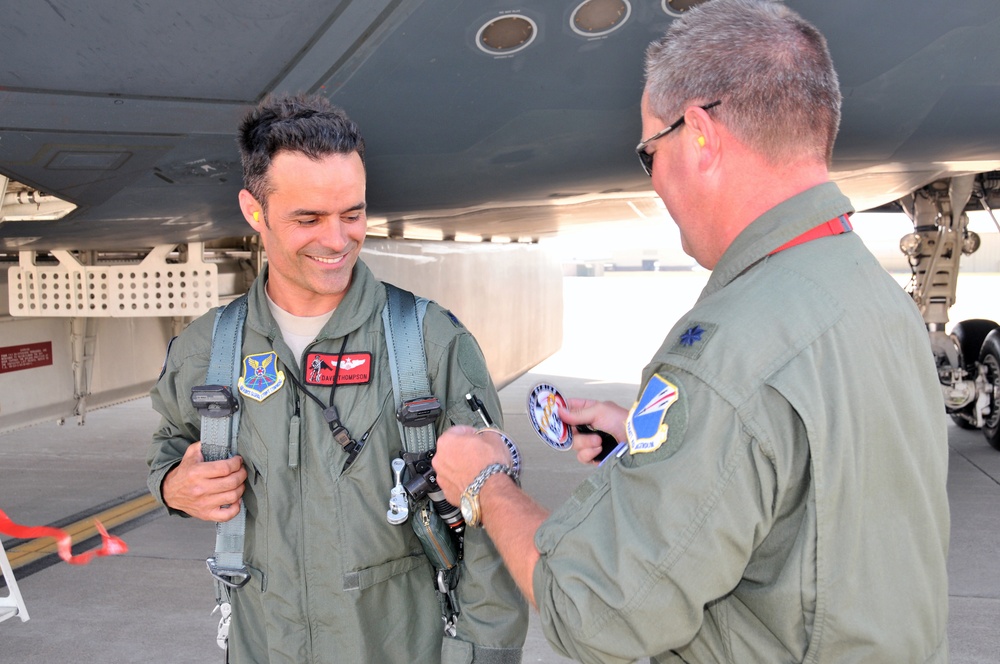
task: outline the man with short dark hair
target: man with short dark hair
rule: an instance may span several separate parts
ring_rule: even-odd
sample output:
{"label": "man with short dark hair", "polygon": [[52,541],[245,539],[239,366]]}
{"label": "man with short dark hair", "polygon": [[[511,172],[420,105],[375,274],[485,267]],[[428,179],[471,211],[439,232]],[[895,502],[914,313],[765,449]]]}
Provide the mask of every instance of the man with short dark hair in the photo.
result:
{"label": "man with short dark hair", "polygon": [[[645,370],[633,408],[572,398],[559,415],[570,425],[587,424],[615,435],[623,446],[550,515],[492,467],[509,463],[503,444],[457,426],[441,437],[434,465],[448,500],[463,502],[496,543],[518,585],[538,609],[545,634],[556,650],[584,662],[626,662],[651,655],[654,662],[947,662],[947,561],[949,529],[946,421],[928,336],[915,305],[850,230],[851,204],[829,180],[828,165],[839,121],[840,94],[825,40],[815,28],[782,3],[751,0],[713,0],[687,11],[648,52],[638,157],[681,232],[683,247],[713,274],[693,309],[679,320]],[[579,459],[591,461],[602,447],[597,434],[574,436]]]}
{"label": "man with short dark hair", "polygon": [[[153,405],[163,416],[150,453],[149,489],[173,513],[224,523],[235,517],[244,503],[247,521],[243,556],[251,576],[248,584],[231,592],[232,624],[228,642],[229,662],[519,662],[527,625],[525,604],[488,538],[481,532],[466,535],[457,586],[439,596],[431,565],[410,523],[392,524],[386,517],[396,479],[391,463],[403,451],[382,316],[387,289],[358,258],[366,235],[366,183],[364,143],[356,125],[322,96],[270,98],[251,112],[239,128],[245,187],[239,194],[240,209],[267,251],[268,265],[250,288],[240,356],[238,456],[215,461],[203,460],[200,414],[191,404],[191,388],[205,383],[212,344],[214,311],[196,320],[171,345],[164,372],[152,392]],[[450,423],[473,424],[475,416],[463,399],[469,392],[481,398],[492,413],[500,415],[499,401],[477,342],[456,318],[431,301],[422,323],[430,387],[444,411],[436,420],[437,433]],[[452,634],[444,636],[442,617],[454,621]]]}

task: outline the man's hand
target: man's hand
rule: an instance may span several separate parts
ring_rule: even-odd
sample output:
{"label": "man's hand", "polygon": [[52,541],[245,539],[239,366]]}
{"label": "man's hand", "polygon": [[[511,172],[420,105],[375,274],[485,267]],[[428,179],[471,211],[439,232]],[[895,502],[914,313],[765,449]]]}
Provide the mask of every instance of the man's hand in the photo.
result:
{"label": "man's hand", "polygon": [[459,505],[462,494],[480,472],[493,463],[511,464],[510,455],[504,443],[496,433],[488,431],[478,434],[474,428],[468,426],[456,425],[444,432],[437,440],[437,447],[432,462],[437,475],[437,481],[449,503]]}
{"label": "man's hand", "polygon": [[[499,472],[485,483],[480,494],[483,526],[496,546],[517,585],[528,600],[534,605],[533,573],[540,556],[534,544],[535,533],[548,514],[508,478]],[[439,485],[452,505],[459,505],[462,493],[482,470],[493,463],[511,464],[511,459],[505,444],[495,432],[483,431],[477,434],[476,430],[467,426],[455,426],[445,431],[437,440],[437,450],[432,461]]]}
{"label": "man's hand", "polygon": [[[609,433],[618,441],[626,440],[625,425],[628,411],[612,402],[583,399],[567,399],[567,408],[559,407],[559,415],[563,422],[569,425],[590,425],[595,429]],[[580,463],[587,464],[594,463],[594,459],[602,452],[601,437],[596,434],[584,434],[576,431],[573,438],[573,448],[577,453],[577,458]]]}
{"label": "man's hand", "polygon": [[173,509],[180,510],[193,517],[208,521],[223,522],[230,520],[238,514],[247,474],[240,455],[223,460],[208,462],[203,459],[200,441],[189,445],[180,463],[166,474],[162,484],[162,492],[165,503]]}

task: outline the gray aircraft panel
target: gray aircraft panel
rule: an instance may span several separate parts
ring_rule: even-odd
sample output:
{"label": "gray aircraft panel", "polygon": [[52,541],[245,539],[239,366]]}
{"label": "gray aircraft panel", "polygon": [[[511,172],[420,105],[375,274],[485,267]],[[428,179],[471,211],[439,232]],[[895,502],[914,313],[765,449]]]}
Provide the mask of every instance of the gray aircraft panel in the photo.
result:
{"label": "gray aircraft panel", "polygon": [[[172,3],[53,0],[47,3],[6,3],[0,39],[0,174],[78,204],[62,221],[0,223],[0,250],[60,248],[127,248],[246,234],[247,229],[234,204],[240,184],[234,129],[247,107],[269,92],[318,91],[345,108],[362,127],[369,149],[369,207],[375,224],[392,230],[536,237],[594,219],[621,206],[615,197],[634,191],[641,202],[651,186],[631,152],[640,134],[639,104],[644,50],[672,21],[659,0],[629,0],[627,21],[606,35],[578,34],[569,21],[582,0],[467,0],[463,2],[265,0],[176,0]],[[1000,15],[993,0],[956,0],[945,5],[927,0],[864,1],[792,0],[788,3],[818,25],[829,41],[844,93],[843,119],[832,168],[860,209],[888,203],[934,177],[1000,168],[1000,124],[994,120],[1000,89]],[[476,45],[480,28],[495,18],[532,22],[533,38],[516,52],[488,53]],[[575,221],[564,201],[578,199],[588,208]]]}
{"label": "gray aircraft panel", "polygon": [[299,57],[304,46],[349,3],[324,0],[297,0],[288,3],[269,0],[175,0],[171,2],[102,0],[79,2],[71,0],[50,0],[46,2],[7,2],[3,12],[4,66],[0,73],[0,84],[6,88],[163,99],[202,99],[252,102]]}

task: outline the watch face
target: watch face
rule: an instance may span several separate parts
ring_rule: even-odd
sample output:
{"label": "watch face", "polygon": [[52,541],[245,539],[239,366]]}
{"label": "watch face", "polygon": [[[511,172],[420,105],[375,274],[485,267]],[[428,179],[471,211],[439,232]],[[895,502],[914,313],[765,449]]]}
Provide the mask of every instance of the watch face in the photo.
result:
{"label": "watch face", "polygon": [[460,509],[463,517],[467,523],[471,524],[473,516],[473,511],[471,503],[469,499],[463,494],[460,501]]}

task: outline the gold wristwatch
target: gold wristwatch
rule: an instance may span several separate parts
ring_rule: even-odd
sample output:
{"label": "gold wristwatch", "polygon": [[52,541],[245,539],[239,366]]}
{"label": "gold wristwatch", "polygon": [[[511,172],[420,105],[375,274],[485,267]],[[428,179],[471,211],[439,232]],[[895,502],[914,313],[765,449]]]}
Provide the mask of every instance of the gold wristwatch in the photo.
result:
{"label": "gold wristwatch", "polygon": [[510,473],[510,469],[506,464],[494,463],[482,470],[464,492],[461,497],[460,506],[461,512],[467,526],[474,528],[481,526],[482,517],[479,494],[487,479],[496,473]]}

